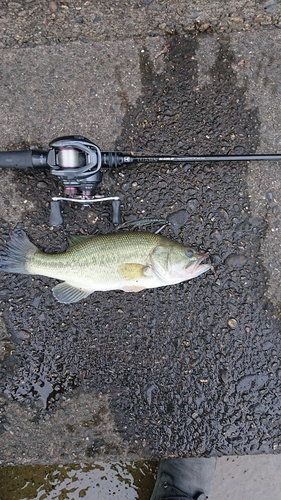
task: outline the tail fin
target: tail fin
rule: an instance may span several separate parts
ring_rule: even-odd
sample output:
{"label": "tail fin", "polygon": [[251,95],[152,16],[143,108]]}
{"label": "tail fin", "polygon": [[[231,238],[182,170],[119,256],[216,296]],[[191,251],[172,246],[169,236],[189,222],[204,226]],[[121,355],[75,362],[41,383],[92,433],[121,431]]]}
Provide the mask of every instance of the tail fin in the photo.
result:
{"label": "tail fin", "polygon": [[28,257],[32,256],[38,250],[36,246],[30,242],[24,231],[20,230],[14,230],[11,235],[5,250],[0,253],[0,269],[6,272],[9,272],[25,274],[30,274],[27,268],[27,263]]}

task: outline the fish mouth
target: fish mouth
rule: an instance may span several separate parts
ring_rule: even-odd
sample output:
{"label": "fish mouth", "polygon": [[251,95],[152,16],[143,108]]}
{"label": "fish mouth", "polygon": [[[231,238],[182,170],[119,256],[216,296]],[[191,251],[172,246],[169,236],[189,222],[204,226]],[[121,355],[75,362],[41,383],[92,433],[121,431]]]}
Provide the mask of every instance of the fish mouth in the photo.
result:
{"label": "fish mouth", "polygon": [[211,263],[209,262],[203,262],[209,260],[210,256],[209,257],[209,253],[203,253],[205,254],[201,254],[197,262],[197,267],[205,263],[206,264],[210,265],[211,267]]}
{"label": "fish mouth", "polygon": [[209,258],[210,258],[208,253],[204,253],[199,255],[197,261],[193,263],[192,268],[191,270],[189,265],[190,270],[194,276],[198,276],[211,269],[214,271],[214,269],[210,261],[208,263]]}

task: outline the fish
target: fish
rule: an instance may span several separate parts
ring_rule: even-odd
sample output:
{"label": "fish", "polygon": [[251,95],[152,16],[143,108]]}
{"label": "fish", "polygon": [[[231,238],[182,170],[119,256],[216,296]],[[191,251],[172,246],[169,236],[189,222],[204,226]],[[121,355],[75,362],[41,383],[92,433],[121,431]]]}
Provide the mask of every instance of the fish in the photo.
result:
{"label": "fish", "polygon": [[69,246],[65,252],[53,254],[49,254],[38,249],[29,239],[24,231],[16,229],[11,234],[5,250],[0,253],[0,269],[6,272],[45,276],[63,281],[54,287],[52,291],[55,298],[60,302],[65,304],[76,303],[96,291],[122,290],[126,292],[138,292],[142,290],[172,285],[194,278],[211,269],[212,265],[206,261],[209,253],[201,253],[178,242],[157,234],[146,232],[127,232],[92,235],[68,235]]}

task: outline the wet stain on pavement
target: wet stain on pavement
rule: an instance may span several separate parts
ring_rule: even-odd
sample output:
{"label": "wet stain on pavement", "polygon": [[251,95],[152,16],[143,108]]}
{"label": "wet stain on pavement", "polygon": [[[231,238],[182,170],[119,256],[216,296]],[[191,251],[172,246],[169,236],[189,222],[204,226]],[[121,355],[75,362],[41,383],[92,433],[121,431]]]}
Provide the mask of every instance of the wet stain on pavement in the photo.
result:
{"label": "wet stain on pavement", "polygon": [[[53,413],[65,395],[75,394],[78,389],[97,394],[107,394],[117,431],[130,450],[146,457],[248,453],[277,451],[281,448],[279,423],[281,411],[276,402],[280,395],[280,325],[272,316],[272,305],[265,300],[266,272],[259,260],[260,239],[266,229],[264,221],[250,214],[245,181],[247,166],[241,162],[217,164],[149,165],[105,174],[104,188],[119,195],[122,201],[124,220],[148,217],[168,218],[176,212],[184,216],[184,223],[176,226],[177,240],[210,253],[216,270],[186,283],[133,294],[118,292],[96,293],[80,303],[71,305],[58,304],[50,293],[55,281],[47,278],[3,275],[1,289],[2,311],[11,340],[17,338],[13,352],[5,357],[1,372],[5,398],[17,401],[25,407],[36,408],[39,424],[46,412]],[[147,154],[206,154],[253,153],[259,142],[259,118],[256,110],[246,107],[243,89],[236,87],[235,75],[231,67],[233,58],[226,39],[220,39],[220,50],[211,73],[211,82],[200,88],[197,81],[196,37],[171,37],[169,50],[165,55],[165,70],[161,75],[155,74],[145,46],[140,54],[143,94],[135,107],[129,105],[123,123],[123,131],[117,142],[117,150]],[[33,201],[35,207],[22,217],[22,226],[34,243],[49,253],[66,249],[66,233],[108,232],[113,230],[108,207],[82,210],[72,205],[64,205],[65,228],[50,229],[46,221],[48,201],[55,190],[55,181],[45,173],[13,173],[14,181],[21,198]],[[12,227],[3,219],[1,226],[2,238],[6,238]],[[95,441],[87,450],[89,458],[96,458]],[[175,238],[173,228],[168,226],[162,234]],[[27,332],[27,338],[21,338],[22,332]]]}
{"label": "wet stain on pavement", "polygon": [[155,477],[156,462],[148,462],[118,463],[108,464],[100,462],[91,465],[83,464],[76,464],[44,466],[7,467],[0,471],[0,500],[23,500],[38,498],[58,499],[62,500],[71,498],[76,499],[83,498],[88,499],[97,498],[101,500],[111,498],[126,500],[141,499],[148,499],[152,493]]}

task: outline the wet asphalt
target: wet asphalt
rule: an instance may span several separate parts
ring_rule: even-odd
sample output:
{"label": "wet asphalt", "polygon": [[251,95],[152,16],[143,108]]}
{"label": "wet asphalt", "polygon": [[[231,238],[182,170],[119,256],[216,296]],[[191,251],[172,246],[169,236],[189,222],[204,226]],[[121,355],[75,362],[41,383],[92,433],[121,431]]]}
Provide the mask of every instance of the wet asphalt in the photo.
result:
{"label": "wet asphalt", "polygon": [[[128,458],[154,459],[170,456],[205,456],[280,452],[280,322],[278,308],[268,291],[271,273],[261,252],[270,224],[268,214],[253,212],[249,192],[250,165],[238,162],[187,164],[178,165],[149,165],[104,172],[102,192],[121,196],[123,221],[148,217],[172,220],[162,234],[209,253],[215,270],[186,283],[138,293],[98,292],[77,304],[63,305],[56,302],[51,292],[55,280],[1,273],[1,432],[2,444],[1,463],[46,463]],[[244,154],[257,152],[264,141],[261,114],[257,103],[249,98],[249,79],[239,80],[236,67],[248,68],[235,51],[229,34],[173,34],[154,41],[167,49],[163,55],[151,47],[151,40],[133,45],[134,64],[138,65],[139,79],[128,88],[123,66],[116,64],[113,78],[115,98],[106,108],[105,121],[115,116],[115,125],[110,124],[108,141],[101,113],[87,125],[80,112],[78,122],[72,117],[69,133],[79,132],[88,135],[97,129],[102,147],[124,152],[152,154]],[[74,204],[63,204],[64,226],[50,228],[48,221],[48,202],[59,189],[56,181],[47,171],[3,172],[1,234],[2,245],[15,227],[23,228],[35,244],[48,252],[61,252],[67,248],[66,235],[115,231],[110,206],[81,209]],[[21,127],[7,129],[2,149],[46,146],[46,140],[67,132],[67,119],[61,126],[59,113],[42,120],[36,132],[35,113],[32,117],[31,134],[22,135]],[[202,54],[209,43],[216,45],[206,71],[202,68]],[[17,50],[6,58],[6,69],[14,60],[15,68],[28,54]],[[100,112],[102,98],[93,86],[87,96]],[[59,95],[55,86],[49,88],[51,100],[67,102],[61,87]],[[79,41],[72,51],[79,62],[86,51]],[[107,45],[98,62],[103,65],[111,50]],[[37,443],[30,447],[26,445],[35,434]],[[46,49],[39,48],[36,55],[46,56]],[[28,113],[29,100],[22,109],[22,113]],[[92,77],[86,71],[85,87]],[[6,88],[13,89],[6,74]],[[45,81],[42,87],[46,97],[48,88]],[[24,132],[29,128],[28,119],[23,125]],[[77,110],[83,96],[75,101]],[[60,108],[66,118],[66,105]],[[38,106],[49,107],[38,99]],[[3,99],[2,111],[8,107]],[[31,86],[32,99],[36,88]]]}

